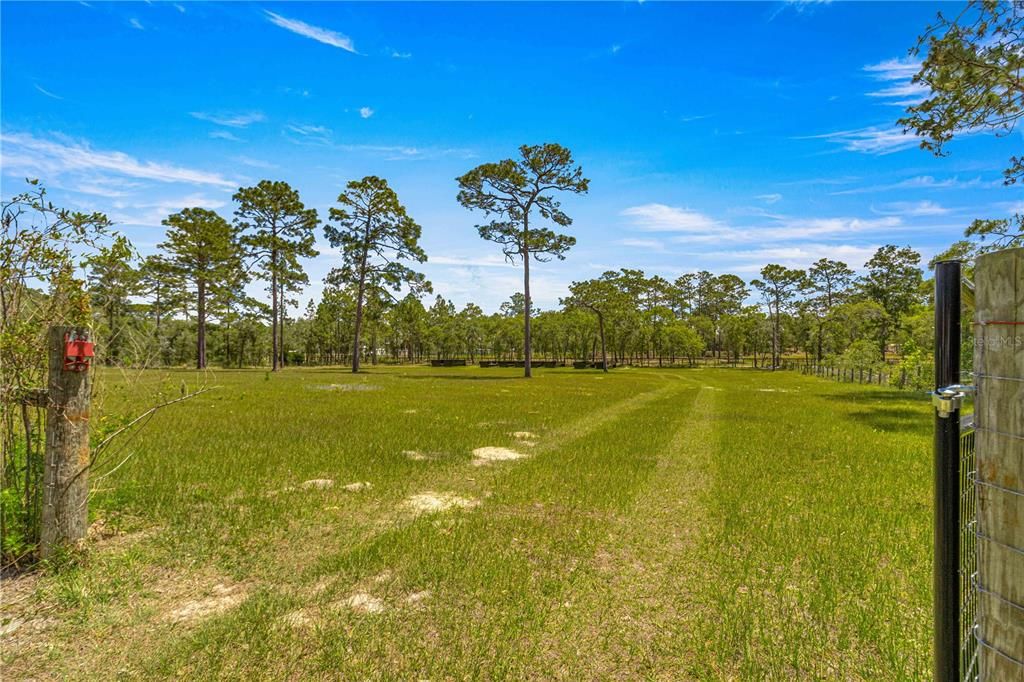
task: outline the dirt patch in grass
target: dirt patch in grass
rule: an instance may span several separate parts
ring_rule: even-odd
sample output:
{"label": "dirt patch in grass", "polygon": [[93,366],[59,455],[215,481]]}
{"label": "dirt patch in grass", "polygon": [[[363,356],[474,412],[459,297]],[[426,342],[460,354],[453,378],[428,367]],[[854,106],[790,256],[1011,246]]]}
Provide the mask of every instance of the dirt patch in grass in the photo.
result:
{"label": "dirt patch in grass", "polygon": [[372,489],[372,483],[365,481],[360,482],[355,482],[347,484],[343,486],[343,490],[350,492],[360,492],[366,490]]}
{"label": "dirt patch in grass", "polygon": [[479,500],[459,496],[453,493],[438,493],[431,490],[410,496],[405,502],[405,506],[419,513],[427,513],[442,512],[457,508],[473,508],[480,504]]}
{"label": "dirt patch in grass", "polygon": [[315,385],[308,387],[312,390],[352,392],[375,391],[382,390],[382,387],[375,384],[355,383],[349,384],[337,384]]}
{"label": "dirt patch in grass", "polygon": [[487,446],[474,449],[472,452],[473,456],[473,464],[477,466],[486,465],[498,461],[508,461],[520,459],[528,456],[512,449],[501,447]]}
{"label": "dirt patch in grass", "polygon": [[164,620],[174,624],[183,625],[192,624],[223,613],[239,605],[247,595],[247,591],[244,585],[218,583],[213,586],[209,595],[202,598],[189,600],[179,604],[164,616]]}
{"label": "dirt patch in grass", "polygon": [[335,483],[333,479],[312,479],[303,482],[299,487],[303,490],[324,490],[332,488]]}
{"label": "dirt patch in grass", "polygon": [[409,594],[404,598],[403,602],[407,605],[413,606],[422,603],[432,596],[431,590],[421,590]]}
{"label": "dirt patch in grass", "polygon": [[356,592],[340,602],[336,602],[337,606],[347,608],[359,613],[370,614],[376,614],[381,613],[387,609],[382,599],[365,592]]}

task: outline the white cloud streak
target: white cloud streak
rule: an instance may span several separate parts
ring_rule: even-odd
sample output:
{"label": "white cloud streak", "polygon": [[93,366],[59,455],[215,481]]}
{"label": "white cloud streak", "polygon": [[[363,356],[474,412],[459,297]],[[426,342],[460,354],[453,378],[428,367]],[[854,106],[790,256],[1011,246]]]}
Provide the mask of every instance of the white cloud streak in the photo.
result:
{"label": "white cloud streak", "polygon": [[203,112],[190,112],[191,116],[196,119],[213,123],[221,126],[239,128],[245,128],[253,123],[265,121],[265,115],[260,112],[252,112],[232,114],[222,114]]}
{"label": "white cloud streak", "polygon": [[3,144],[3,157],[1,161],[5,174],[15,173],[29,176],[51,178],[67,173],[81,174],[86,173],[107,172],[126,177],[168,183],[181,183],[232,188],[238,185],[219,174],[165,163],[139,160],[123,152],[98,150],[91,147],[87,142],[75,141],[65,138],[54,140],[43,139],[27,133],[1,133],[0,140]]}
{"label": "white cloud streak", "polygon": [[49,91],[37,84],[34,84],[34,88],[41,93],[46,96],[58,100],[63,100],[63,97]]}
{"label": "white cloud streak", "polygon": [[296,34],[355,54],[359,54],[351,38],[335,31],[319,27],[297,20],[288,18],[265,9],[268,20],[275,25]]}

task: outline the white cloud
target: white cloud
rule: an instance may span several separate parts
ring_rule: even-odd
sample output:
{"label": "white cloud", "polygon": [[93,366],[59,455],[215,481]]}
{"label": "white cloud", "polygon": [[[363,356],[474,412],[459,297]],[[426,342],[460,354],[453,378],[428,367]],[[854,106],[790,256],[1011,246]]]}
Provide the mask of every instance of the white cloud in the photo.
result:
{"label": "white cloud", "polygon": [[902,226],[902,222],[898,216],[887,216],[882,218],[867,219],[848,217],[814,218],[780,218],[775,225],[745,229],[745,236],[749,238],[760,238],[774,240],[816,238],[828,236],[885,231]]}
{"label": "white cloud", "polygon": [[435,265],[474,267],[515,267],[502,256],[496,255],[486,255],[484,256],[473,256],[469,257],[457,256],[430,256],[428,263]]}
{"label": "white cloud", "polygon": [[34,84],[35,89],[46,96],[55,99],[59,100],[63,100],[63,97],[49,91],[37,84]]}
{"label": "white cloud", "polygon": [[212,198],[200,193],[193,193],[179,198],[163,198],[149,201],[133,202],[117,201],[113,202],[113,210],[110,214],[111,220],[118,224],[134,226],[159,227],[168,215],[178,212],[187,207],[201,207],[211,210],[215,210],[226,206],[227,202],[222,199]]}
{"label": "white cloud", "polygon": [[805,218],[778,215],[768,216],[769,222],[759,225],[734,226],[695,211],[655,203],[625,209],[620,215],[631,218],[633,227],[646,232],[674,232],[681,233],[668,238],[674,244],[689,244],[753,243],[771,241],[789,241],[851,235],[855,233],[866,233],[890,231],[903,225],[899,216],[886,216],[867,219],[852,217]]}
{"label": "white cloud", "polygon": [[1002,180],[983,181],[979,176],[968,180],[962,180],[955,176],[950,178],[940,179],[927,175],[908,178],[894,183],[854,188],[832,192],[831,195],[847,195],[880,192],[892,190],[909,189],[953,189],[998,187],[1003,185]]}
{"label": "white cloud", "polygon": [[209,137],[215,139],[222,139],[230,141],[240,142],[244,141],[229,131],[220,130],[216,130],[209,133]]}
{"label": "white cloud", "polygon": [[360,108],[359,113],[362,119],[367,119],[373,116],[375,112],[372,108],[365,106]]}
{"label": "white cloud", "polygon": [[144,27],[138,19],[134,18],[130,18],[129,23],[132,28],[139,30],[145,30]]}
{"label": "white cloud", "polygon": [[235,158],[241,164],[255,168],[264,169],[274,169],[280,167],[275,164],[243,155]]}
{"label": "white cloud", "polygon": [[182,183],[233,188],[237,184],[218,174],[160,162],[141,161],[121,151],[105,151],[93,149],[87,142],[75,141],[62,137],[58,140],[47,140],[25,133],[1,133],[0,138],[4,146],[2,164],[5,173],[36,177],[53,180],[64,174],[82,174],[106,171],[120,176],[169,183]]}
{"label": "white cloud", "polygon": [[909,80],[920,70],[921,62],[910,59],[889,59],[878,63],[864,66],[863,70],[871,74],[874,79],[883,81],[902,80]]}
{"label": "white cloud", "polygon": [[275,25],[297,34],[325,44],[345,50],[354,54],[358,54],[353,42],[349,37],[335,31],[311,25],[301,21],[284,17],[269,10],[265,10],[268,20]]}
{"label": "white cloud", "polygon": [[868,65],[863,68],[874,80],[889,84],[885,87],[866,93],[870,97],[886,100],[885,104],[904,107],[918,104],[923,100],[930,90],[928,86],[913,82],[913,77],[920,69],[922,63],[909,59],[890,59],[879,63]]}
{"label": "white cloud", "polygon": [[228,127],[243,128],[257,122],[261,122],[265,120],[264,114],[260,112],[253,112],[230,114],[222,114],[202,112],[190,112],[191,116],[197,119]]}
{"label": "white cloud", "polygon": [[395,50],[391,52],[391,58],[402,59],[409,59],[413,56],[411,52],[402,52]]}
{"label": "white cloud", "polygon": [[703,258],[723,259],[731,264],[724,269],[742,275],[755,275],[768,263],[777,263],[786,267],[805,269],[821,258],[827,258],[844,262],[855,269],[859,269],[878,250],[878,245],[846,245],[810,243],[784,247],[770,247],[741,250],[718,251],[701,254]]}
{"label": "white cloud", "polygon": [[825,139],[842,145],[845,150],[877,155],[885,155],[918,146],[918,141],[914,135],[904,133],[901,128],[882,128],[874,126],[859,129],[835,132],[818,135],[799,137],[795,139]]}
{"label": "white cloud", "polygon": [[782,200],[783,195],[779,193],[772,193],[768,194],[757,195],[755,198],[764,202],[768,204],[774,204]]}
{"label": "white cloud", "polygon": [[173,7],[183,14],[187,12],[184,6],[180,4],[174,2]]}
{"label": "white cloud", "polygon": [[622,210],[621,215],[632,218],[635,226],[644,231],[671,232],[708,232],[723,226],[720,223],[701,213],[687,209],[656,203],[651,203]]}
{"label": "white cloud", "polygon": [[885,215],[891,215],[909,217],[913,217],[943,215],[949,213],[950,209],[927,200],[913,202],[907,201],[892,202],[871,208],[874,212]]}
{"label": "white cloud", "polygon": [[645,239],[625,238],[617,241],[616,243],[623,246],[659,252],[665,252],[665,245],[662,241],[655,239]]}

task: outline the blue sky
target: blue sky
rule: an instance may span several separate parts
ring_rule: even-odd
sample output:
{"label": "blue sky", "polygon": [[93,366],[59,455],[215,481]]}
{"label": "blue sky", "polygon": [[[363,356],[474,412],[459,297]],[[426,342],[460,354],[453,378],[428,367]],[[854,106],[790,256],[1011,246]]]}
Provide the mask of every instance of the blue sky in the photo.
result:
{"label": "blue sky", "polygon": [[[504,263],[498,247],[477,238],[475,216],[457,205],[455,177],[479,163],[511,156],[521,143],[558,142],[571,148],[592,182],[589,195],[564,199],[578,243],[565,260],[534,269],[534,298],[542,308],[554,307],[569,281],[593,277],[610,268],[636,267],[671,278],[699,268],[751,277],[768,261],[803,267],[821,257],[839,258],[858,268],[883,243],[911,244],[928,258],[958,238],[974,217],[1003,217],[1024,205],[1020,190],[1002,187],[1000,171],[1022,140],[978,135],[954,141],[947,158],[935,159],[893,125],[906,103],[919,100],[906,51],[936,11],[960,6],[935,3],[455,3],[3,3],[0,7],[2,50],[2,180],[4,197],[18,191],[25,176],[44,179],[56,203],[108,213],[145,254],[164,237],[160,219],[185,206],[202,205],[232,216],[231,193],[262,178],[287,180],[324,216],[347,181],[371,174],[386,176],[423,230],[423,245],[432,260],[424,267],[437,292],[461,304],[473,300],[491,311],[521,287],[520,270]],[[312,284],[304,298],[317,295],[322,277],[338,260],[320,235],[321,256],[307,264]]]}

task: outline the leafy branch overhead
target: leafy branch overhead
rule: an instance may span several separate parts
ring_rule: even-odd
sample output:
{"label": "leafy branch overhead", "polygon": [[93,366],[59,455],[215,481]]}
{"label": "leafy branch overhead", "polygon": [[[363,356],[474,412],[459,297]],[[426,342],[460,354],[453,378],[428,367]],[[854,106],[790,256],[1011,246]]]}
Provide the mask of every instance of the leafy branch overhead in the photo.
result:
{"label": "leafy branch overhead", "polygon": [[[913,82],[928,89],[928,95],[922,102],[910,106],[899,123],[922,138],[921,147],[939,156],[947,154],[946,144],[959,134],[992,133],[1000,137],[1011,136],[1024,116],[1024,3],[992,0],[973,0],[953,17],[939,12],[935,23],[928,27],[911,52],[913,58],[925,54]],[[1017,246],[1024,242],[1024,216],[1018,215],[1010,219],[976,220],[968,229],[966,235],[993,240],[988,248]],[[1011,156],[1003,172],[1005,185],[1012,185],[1024,178],[1024,154]]]}

